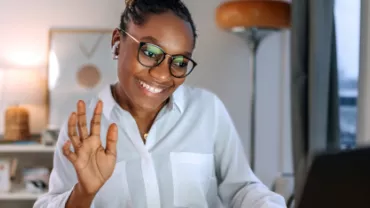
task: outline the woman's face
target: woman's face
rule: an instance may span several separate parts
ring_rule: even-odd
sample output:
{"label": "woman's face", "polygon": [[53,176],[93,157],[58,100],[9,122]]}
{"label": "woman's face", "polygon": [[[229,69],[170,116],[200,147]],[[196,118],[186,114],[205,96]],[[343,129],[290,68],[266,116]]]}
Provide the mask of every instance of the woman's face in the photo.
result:
{"label": "woman's face", "polygon": [[127,35],[124,38],[118,29],[114,31],[112,45],[119,39],[120,43],[118,51],[118,76],[120,83],[120,87],[127,97],[131,105],[148,110],[156,109],[171,96],[171,95],[185,80],[185,78],[176,78],[171,75],[170,70],[170,65],[171,57],[167,56],[164,59],[158,66],[152,67],[143,66],[138,60],[138,51],[140,44],[133,39],[135,39],[141,42],[147,42],[159,46],[166,53],[170,55],[181,54],[191,58],[193,47],[193,32],[189,23],[186,22],[171,12],[149,16],[145,24],[138,26],[130,22],[126,30],[133,38]]}

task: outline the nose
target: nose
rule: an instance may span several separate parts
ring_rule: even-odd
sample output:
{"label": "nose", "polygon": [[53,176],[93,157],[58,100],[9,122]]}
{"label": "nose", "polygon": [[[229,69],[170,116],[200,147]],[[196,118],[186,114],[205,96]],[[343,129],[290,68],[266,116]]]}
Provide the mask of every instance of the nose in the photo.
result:
{"label": "nose", "polygon": [[154,78],[159,81],[166,81],[170,80],[172,76],[171,77],[170,68],[170,56],[166,56],[164,60],[158,65],[154,67],[149,70],[149,74]]}

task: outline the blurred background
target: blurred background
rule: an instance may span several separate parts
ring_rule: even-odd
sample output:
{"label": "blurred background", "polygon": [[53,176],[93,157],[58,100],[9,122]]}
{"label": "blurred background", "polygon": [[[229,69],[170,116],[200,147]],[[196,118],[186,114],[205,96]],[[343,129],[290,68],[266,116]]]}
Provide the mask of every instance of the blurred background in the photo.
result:
{"label": "blurred background", "polygon": [[[87,98],[100,90],[104,85],[115,81],[116,67],[110,52],[111,31],[118,26],[121,13],[125,8],[124,0],[86,0],[74,1],[38,0],[28,1],[0,0],[0,190],[0,207],[31,207],[38,196],[47,190],[47,179],[52,163],[55,140],[59,127],[73,107],[77,99]],[[287,198],[293,193],[294,182],[293,147],[291,109],[292,33],[289,27],[268,35],[260,44],[256,58],[256,107],[254,172],[270,188],[279,191]],[[183,0],[191,12],[198,29],[199,36],[194,57],[199,64],[193,73],[187,79],[186,84],[202,87],[213,91],[223,100],[231,115],[242,140],[246,153],[250,155],[250,72],[251,68],[248,62],[250,54],[246,40],[218,27],[215,18],[215,10],[225,1],[219,0],[198,1],[194,0]],[[369,133],[365,126],[370,126],[366,111],[366,107],[368,96],[366,90],[359,91],[359,77],[370,80],[370,75],[360,70],[370,70],[367,61],[359,57],[368,55],[370,34],[367,25],[370,19],[367,13],[370,7],[366,0],[335,0],[334,9],[338,82],[339,135],[341,150],[356,148],[358,131],[362,134],[361,142],[366,143],[366,137]],[[363,95],[363,117],[358,118],[358,96]],[[15,132],[5,131],[8,129],[19,129]],[[361,24],[367,27],[361,30]]]}

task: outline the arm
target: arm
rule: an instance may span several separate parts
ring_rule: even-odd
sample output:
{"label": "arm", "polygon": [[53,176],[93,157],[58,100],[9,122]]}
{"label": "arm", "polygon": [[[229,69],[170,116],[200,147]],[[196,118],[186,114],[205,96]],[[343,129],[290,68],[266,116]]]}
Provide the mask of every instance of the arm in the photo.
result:
{"label": "arm", "polygon": [[216,138],[215,151],[216,173],[219,183],[219,193],[224,205],[228,207],[239,208],[253,207],[254,208],[287,208],[283,197],[269,190],[254,174],[250,168],[242,145],[232,121],[223,103],[216,97],[215,107],[216,123]]}
{"label": "arm", "polygon": [[67,129],[67,122],[62,128],[59,135],[54,155],[53,165],[53,169],[50,176],[49,185],[49,189],[48,193],[40,197],[36,202],[33,207],[36,208],[53,208],[86,207],[90,207],[91,202],[93,197],[88,195],[84,194],[80,187],[77,183],[77,179],[75,170],[73,166],[69,160],[64,156],[62,150],[64,143],[68,140]]}

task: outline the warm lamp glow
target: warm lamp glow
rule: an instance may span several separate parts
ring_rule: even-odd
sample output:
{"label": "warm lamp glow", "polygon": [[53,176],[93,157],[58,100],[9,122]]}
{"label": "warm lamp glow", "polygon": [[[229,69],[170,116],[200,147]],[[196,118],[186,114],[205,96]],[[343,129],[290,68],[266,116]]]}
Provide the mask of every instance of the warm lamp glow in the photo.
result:
{"label": "warm lamp glow", "polygon": [[8,59],[10,62],[12,66],[17,66],[22,67],[20,66],[31,67],[29,68],[34,67],[41,66],[43,63],[43,58],[41,55],[31,51],[28,51],[16,50],[14,51],[10,51],[6,54],[8,54]]}
{"label": "warm lamp glow", "polygon": [[3,95],[2,99],[8,104],[38,104],[43,103],[44,99],[45,86],[45,80],[43,80],[40,72],[36,70],[18,69],[6,69],[3,74],[3,79],[1,83],[3,91]]}

